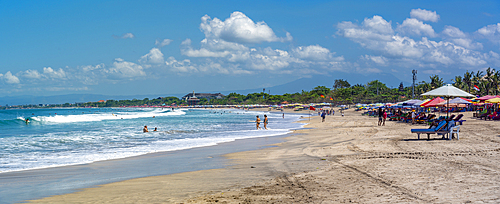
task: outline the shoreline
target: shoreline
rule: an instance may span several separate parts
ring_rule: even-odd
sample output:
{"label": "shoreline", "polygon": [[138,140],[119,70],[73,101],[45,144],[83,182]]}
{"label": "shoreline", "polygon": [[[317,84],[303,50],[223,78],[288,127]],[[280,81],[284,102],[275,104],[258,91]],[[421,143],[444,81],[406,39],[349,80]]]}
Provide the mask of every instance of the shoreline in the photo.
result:
{"label": "shoreline", "polygon": [[377,119],[350,110],[345,112],[345,117],[329,116],[324,124],[315,115],[304,129],[294,131],[292,136],[270,148],[232,153],[225,155],[232,165],[225,168],[135,179],[108,184],[74,193],[50,197],[30,202],[41,203],[70,203],[74,202],[93,203],[105,202],[118,203],[211,203],[215,202],[228,203],[342,203],[347,202],[370,203],[458,203],[477,202],[500,203],[500,128],[496,122],[473,119],[471,111],[465,114],[459,140],[443,140],[434,135],[431,140],[416,140],[417,135],[409,133],[411,128],[428,128],[424,125],[409,125],[405,123],[387,121],[385,126],[377,126]]}
{"label": "shoreline", "polygon": [[[223,142],[208,146],[171,151],[157,152],[123,158],[99,161],[90,163],[69,165],[42,168],[18,171],[4,172],[0,174],[0,203],[20,202],[27,199],[20,194],[31,194],[30,199],[41,198],[52,195],[66,194],[76,192],[83,188],[87,188],[109,183],[122,181],[137,178],[186,172],[210,169],[223,168],[228,165],[230,165],[222,155],[232,152],[265,148],[265,147],[282,141],[284,137],[292,133],[261,137],[245,138],[227,142]],[[181,162],[181,166],[169,166],[170,163],[174,164]],[[56,187],[57,185],[66,186],[63,188]],[[169,163],[162,165],[159,163]],[[28,189],[22,186],[28,186]],[[231,149],[237,147],[239,149]],[[151,169],[147,167],[151,165]]]}

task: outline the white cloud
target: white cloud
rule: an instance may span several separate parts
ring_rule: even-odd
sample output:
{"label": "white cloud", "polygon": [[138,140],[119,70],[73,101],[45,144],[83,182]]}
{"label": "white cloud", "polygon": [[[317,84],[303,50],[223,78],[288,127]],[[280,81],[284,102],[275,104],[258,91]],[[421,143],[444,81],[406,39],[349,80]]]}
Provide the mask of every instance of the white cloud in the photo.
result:
{"label": "white cloud", "polygon": [[200,25],[200,28],[204,33],[207,39],[221,39],[225,41],[231,42],[242,43],[253,43],[270,42],[286,40],[290,40],[293,38],[288,33],[286,39],[278,38],[270,27],[263,21],[255,23],[254,21],[241,12],[236,11],[231,14],[229,18],[228,18],[223,21],[217,18],[211,18],[210,16],[206,15],[201,18],[202,22]]}
{"label": "white cloud", "polygon": [[439,20],[440,16],[434,10],[433,12],[428,10],[422,9],[418,8],[420,9],[412,9],[410,13],[410,15],[412,18],[416,18],[421,20],[423,21],[427,21],[436,22]]}
{"label": "white cloud", "polygon": [[43,76],[36,70],[32,70],[31,69],[24,71],[22,74],[23,77],[28,78],[35,79],[39,79]]}
{"label": "white cloud", "polygon": [[390,20],[389,22],[384,19],[380,16],[379,16],[376,15],[371,18],[365,18],[363,22],[363,27],[364,27],[376,33],[385,34],[390,34],[394,33]]}
{"label": "white cloud", "polygon": [[45,67],[43,68],[43,72],[48,78],[55,79],[62,79],[66,78],[66,74],[62,68],[59,68],[59,70],[54,70],[50,67]]}
{"label": "white cloud", "polygon": [[483,47],[482,43],[477,42],[473,42],[473,41],[469,36],[469,35],[463,32],[458,28],[451,26],[445,26],[445,29],[442,31],[443,37],[458,45],[462,46],[469,49],[482,49]]}
{"label": "white cloud", "polygon": [[[490,54],[481,53],[470,49],[482,49],[482,44],[472,41],[466,34],[455,28],[450,26],[445,29],[442,36],[449,41],[434,41],[430,40],[426,37],[422,37],[419,41],[403,35],[395,34],[391,34],[391,29],[385,25],[391,24],[377,16],[372,18],[367,18],[361,25],[357,25],[351,22],[342,22],[337,25],[338,29],[337,34],[348,38],[366,48],[379,52],[381,56],[392,59],[391,62],[400,62],[402,66],[424,67],[428,66],[431,67],[457,65],[461,67],[482,66],[486,66],[487,60],[491,58]],[[417,31],[421,32],[426,31],[428,35],[436,35],[430,26],[426,28],[425,24],[417,22],[419,26]],[[380,22],[379,24],[385,26],[371,26],[374,24],[366,22]],[[396,31],[402,31],[404,28],[400,27]],[[413,33],[419,34],[414,29]],[[409,32],[402,32],[404,34]]]}
{"label": "white cloud", "polygon": [[388,59],[387,58],[382,56],[377,56],[365,55],[360,57],[362,58],[360,59],[367,60],[371,61],[379,65],[383,65],[381,66],[387,65],[388,61]]}
{"label": "white cloud", "polygon": [[0,74],[0,77],[3,78],[4,81],[9,84],[19,84],[20,82],[19,78],[15,77],[17,76],[11,75],[13,74],[9,71],[4,74]]}
{"label": "white cloud", "polygon": [[476,31],[475,33],[482,37],[483,37],[496,44],[500,44],[500,23],[495,24],[489,25],[488,25],[481,28]]}
{"label": "white cloud", "polygon": [[134,63],[125,61],[124,60],[120,58],[116,58],[114,62],[112,67],[103,71],[108,74],[109,74],[109,77],[114,79],[125,78],[134,78],[144,76],[147,74],[143,71],[143,67]]}
{"label": "white cloud", "polygon": [[186,59],[182,61],[178,61],[173,57],[169,57],[165,62],[165,63],[172,71],[185,73],[198,72],[198,69],[193,65],[192,65],[190,60],[188,59]]}
{"label": "white cloud", "polygon": [[119,39],[124,39],[131,38],[129,39],[135,38],[135,35],[131,33],[126,33],[121,36],[113,35],[114,38]]}
{"label": "white cloud", "polygon": [[318,60],[325,60],[323,61],[330,60],[332,57],[332,53],[326,48],[322,47],[318,45],[312,45],[308,46],[300,46],[296,48],[292,49],[292,52],[295,57],[303,59]]}
{"label": "white cloud", "polygon": [[143,56],[139,59],[139,62],[145,64],[163,64],[164,60],[163,53],[157,48],[152,48],[149,53]]}
{"label": "white cloud", "polygon": [[173,40],[169,39],[165,39],[163,40],[157,40],[155,41],[155,45],[159,47],[160,48],[170,44]]}
{"label": "white cloud", "polygon": [[414,18],[408,18],[404,20],[402,24],[397,27],[396,31],[406,34],[419,36],[423,35],[431,37],[435,37],[437,36],[432,27],[431,25],[425,24],[421,21],[418,20]]}
{"label": "white cloud", "polygon": [[337,28],[338,28],[337,35],[343,36],[348,38],[358,43],[371,49],[375,49],[380,46],[387,42],[392,41],[394,31],[391,26],[391,23],[385,20],[379,16],[374,16],[371,18],[367,18],[363,21],[361,26],[354,24],[351,22],[344,22],[338,23]]}

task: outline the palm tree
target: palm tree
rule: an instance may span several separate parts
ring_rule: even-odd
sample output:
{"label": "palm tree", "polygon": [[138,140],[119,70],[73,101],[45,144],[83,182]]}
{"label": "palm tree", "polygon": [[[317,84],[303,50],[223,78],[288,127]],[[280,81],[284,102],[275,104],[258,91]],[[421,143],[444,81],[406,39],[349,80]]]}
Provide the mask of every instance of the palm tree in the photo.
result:
{"label": "palm tree", "polygon": [[455,83],[453,85],[458,88],[461,89],[463,89],[464,83],[462,79],[462,76],[455,76],[455,78],[451,80]]}
{"label": "palm tree", "polygon": [[468,91],[470,94],[470,89],[472,85],[472,77],[474,74],[474,72],[472,72],[472,73],[467,70],[465,74],[464,72],[463,82],[467,85]]}
{"label": "palm tree", "polygon": [[[482,81],[483,73],[483,71],[479,71],[479,69],[473,77],[473,83],[471,84],[476,85],[480,86],[478,85],[480,85],[480,81]],[[479,92],[481,91],[476,91],[477,94],[481,94]]]}
{"label": "palm tree", "polygon": [[491,76],[491,80],[493,89],[495,95],[498,95],[500,80],[500,70],[498,71],[497,71]]}
{"label": "palm tree", "polygon": [[492,82],[491,84],[492,79],[491,81],[491,79],[494,74],[495,74],[495,70],[490,68],[489,66],[486,71],[486,75],[485,75],[483,80],[487,81],[488,83],[484,84],[487,86],[485,87],[484,87],[486,91],[486,95],[489,95],[490,90]]}
{"label": "palm tree", "polygon": [[439,88],[440,87],[444,85],[443,79],[441,78],[437,75],[432,75],[434,76],[430,76],[431,81],[430,85],[431,83],[431,89]]}

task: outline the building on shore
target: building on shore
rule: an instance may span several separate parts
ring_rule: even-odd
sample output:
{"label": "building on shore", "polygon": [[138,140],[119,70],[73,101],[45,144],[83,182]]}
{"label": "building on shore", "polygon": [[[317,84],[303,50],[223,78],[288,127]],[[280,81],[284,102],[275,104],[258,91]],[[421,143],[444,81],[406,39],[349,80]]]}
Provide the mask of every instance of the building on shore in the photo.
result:
{"label": "building on shore", "polygon": [[221,99],[226,96],[224,94],[218,93],[213,94],[211,93],[196,93],[196,95],[194,91],[192,92],[194,93],[190,93],[182,97],[181,99],[189,103],[187,104],[190,105],[195,105],[201,101],[199,100],[204,98],[208,100],[215,99]]}

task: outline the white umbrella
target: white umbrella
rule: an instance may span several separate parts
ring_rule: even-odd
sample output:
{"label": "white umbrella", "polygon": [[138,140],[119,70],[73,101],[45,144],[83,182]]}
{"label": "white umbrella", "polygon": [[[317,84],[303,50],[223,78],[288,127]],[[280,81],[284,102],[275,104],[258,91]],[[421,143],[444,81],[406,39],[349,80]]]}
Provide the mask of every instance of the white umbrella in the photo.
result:
{"label": "white umbrella", "polygon": [[[468,93],[451,85],[452,84],[448,84],[446,85],[441,87],[422,94],[420,95],[427,96],[442,96],[446,97],[448,102],[447,104],[449,104],[449,101],[450,97],[475,97],[475,96]],[[449,114],[447,110],[447,115]]]}

